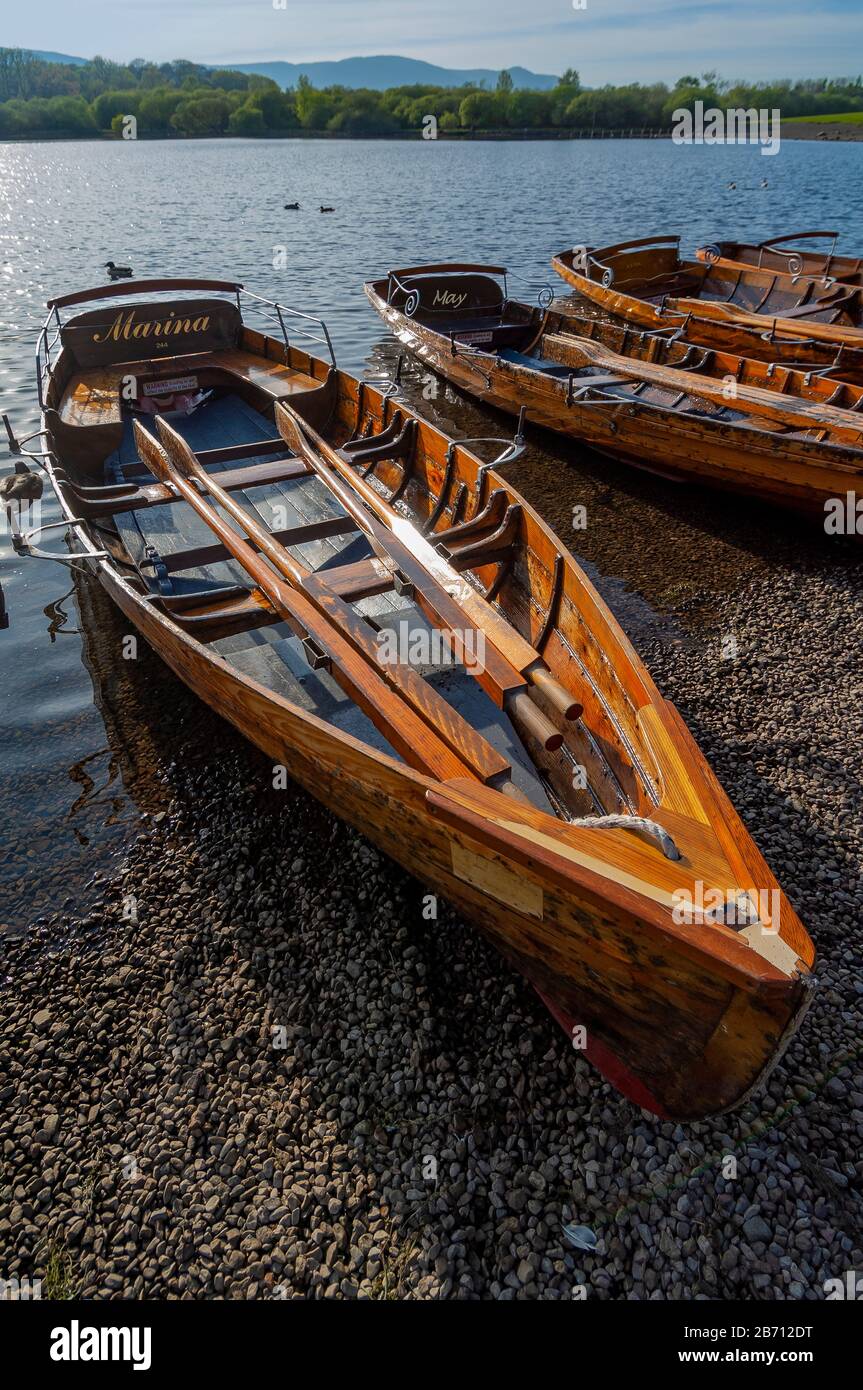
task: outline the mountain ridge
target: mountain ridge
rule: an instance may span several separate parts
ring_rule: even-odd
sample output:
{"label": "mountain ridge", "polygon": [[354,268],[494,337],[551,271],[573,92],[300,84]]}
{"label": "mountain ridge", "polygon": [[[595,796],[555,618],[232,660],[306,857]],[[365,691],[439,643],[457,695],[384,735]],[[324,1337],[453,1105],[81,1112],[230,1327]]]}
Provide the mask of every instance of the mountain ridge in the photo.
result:
{"label": "mountain ridge", "polygon": [[[315,87],[339,85],[349,88],[367,88],[376,90],[415,85],[454,87],[484,83],[487,87],[495,87],[500,70],[482,68],[462,69],[447,68],[421,60],[394,55],[366,55],[338,60],[297,63],[281,60],[253,63],[199,64],[213,71],[227,70],[269,77],[284,89],[295,85],[301,75],[306,75]],[[538,74],[517,65],[507,69],[516,88],[531,90],[551,90],[559,79],[552,74]],[[89,59],[54,52],[27,49],[23,50],[44,61],[80,65]]]}

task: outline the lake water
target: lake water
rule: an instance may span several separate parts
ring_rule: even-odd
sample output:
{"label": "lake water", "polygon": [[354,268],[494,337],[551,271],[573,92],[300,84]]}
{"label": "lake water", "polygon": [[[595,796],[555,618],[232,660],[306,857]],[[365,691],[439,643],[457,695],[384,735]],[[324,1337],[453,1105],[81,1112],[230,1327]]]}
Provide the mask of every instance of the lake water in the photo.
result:
{"label": "lake water", "polygon": [[[39,427],[32,356],[48,297],[103,282],[105,260],[132,265],[137,277],[196,276],[239,278],[249,289],[326,318],[342,366],[357,373],[392,366],[395,348],[361,293],[363,280],[401,265],[454,258],[505,264],[533,286],[510,282],[513,296],[530,298],[542,283],[562,288],[547,266],[552,253],[577,242],[600,244],[665,231],[680,232],[686,252],[702,241],[735,234],[751,240],[809,226],[836,228],[852,251],[863,241],[863,145],[786,142],[775,159],[748,147],[679,147],[665,141],[447,142],[214,140],[195,142],[0,144],[0,408],[11,415],[19,436]],[[0,928],[21,923],[70,898],[86,897],[86,882],[121,848],[142,809],[156,809],[171,760],[183,757],[195,730],[180,688],[153,657],[117,669],[116,618],[110,604],[88,586],[76,596],[65,567],[16,558],[0,533],[0,572],[12,623],[0,636]],[[768,518],[741,519],[739,502],[671,488],[624,468],[600,462],[568,441],[539,437],[513,478],[561,530],[575,501],[589,502],[592,525],[570,541],[633,636],[662,617],[693,579],[693,556],[699,556],[699,581],[720,588],[739,580],[741,526],[756,528],[747,574],[771,529]],[[463,436],[499,432],[503,422],[408,366],[409,387],[435,421]],[[790,524],[788,545],[819,546]],[[85,605],[89,639],[80,636],[79,601]],[[57,519],[47,498],[42,523]],[[292,200],[303,204],[300,213],[282,210]]]}

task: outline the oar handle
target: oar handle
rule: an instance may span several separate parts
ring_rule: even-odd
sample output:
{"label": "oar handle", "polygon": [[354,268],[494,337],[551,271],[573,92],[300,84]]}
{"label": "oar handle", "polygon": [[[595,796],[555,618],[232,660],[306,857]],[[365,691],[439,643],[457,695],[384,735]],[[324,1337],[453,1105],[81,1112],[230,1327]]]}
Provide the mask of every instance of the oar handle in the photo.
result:
{"label": "oar handle", "polygon": [[574,699],[568,690],[543,666],[538,666],[525,672],[533,685],[566,720],[573,721],[580,719],[583,714],[583,705]]}
{"label": "oar handle", "polygon": [[506,698],[505,711],[517,729],[549,752],[557,751],[563,745],[563,735],[524,691],[516,691]]}

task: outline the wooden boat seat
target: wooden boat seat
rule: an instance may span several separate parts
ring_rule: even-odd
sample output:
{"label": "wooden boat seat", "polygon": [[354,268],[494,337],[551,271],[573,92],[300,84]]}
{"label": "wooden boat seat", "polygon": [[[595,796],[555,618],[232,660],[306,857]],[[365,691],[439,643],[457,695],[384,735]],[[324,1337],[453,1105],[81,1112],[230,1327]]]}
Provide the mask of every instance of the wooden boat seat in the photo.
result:
{"label": "wooden boat seat", "polygon": [[394,575],[391,569],[377,557],[373,557],[317,571],[309,583],[319,588],[323,585],[332,592],[350,602],[386,593],[394,589]]}
{"label": "wooden boat seat", "polygon": [[577,377],[574,383],[575,390],[585,387],[592,389],[605,390],[621,386],[633,386],[632,378],[613,373],[586,373]]}
{"label": "wooden boat seat", "polygon": [[823,321],[830,323],[835,323],[845,307],[853,300],[853,293],[838,299],[833,298],[829,299],[814,300],[808,303],[794,307],[782,309],[780,317],[794,319],[807,317],[812,318],[819,313],[826,316]]}
{"label": "wooden boat seat", "polygon": [[[124,380],[131,376],[143,379],[166,372],[166,363],[152,360],[147,362],[116,364],[76,373],[70,379],[60,404],[59,415],[64,424],[80,427],[122,423],[121,391]],[[309,375],[274,360],[264,359],[237,348],[208,354],[197,354],[182,363],[173,362],[172,377],[217,369],[241,380],[275,401],[319,387],[321,383]]]}
{"label": "wooden boat seat", "polygon": [[283,399],[299,392],[304,392],[320,386],[320,382],[311,376],[273,360],[261,358],[237,348],[209,355],[207,365],[221,368],[263,391],[274,399]]}
{"label": "wooden boat seat", "polygon": [[151,602],[167,613],[178,626],[194,635],[198,640],[221,639],[232,634],[244,634],[256,631],[261,627],[278,625],[280,618],[261,591],[240,585],[225,585],[208,590],[199,586],[189,591],[172,594],[151,594]]}
{"label": "wooden boat seat", "polygon": [[60,419],[67,425],[84,427],[89,426],[121,423],[120,383],[123,373],[112,367],[103,367],[72,375],[62,399],[59,410]]}

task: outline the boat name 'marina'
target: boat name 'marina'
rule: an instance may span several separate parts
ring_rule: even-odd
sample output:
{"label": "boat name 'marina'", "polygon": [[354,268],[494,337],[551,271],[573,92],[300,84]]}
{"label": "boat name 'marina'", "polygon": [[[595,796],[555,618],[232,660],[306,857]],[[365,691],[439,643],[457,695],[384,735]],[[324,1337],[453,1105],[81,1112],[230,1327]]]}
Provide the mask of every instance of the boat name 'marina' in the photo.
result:
{"label": "boat name 'marina'", "polygon": [[118,341],[133,338],[161,337],[171,334],[177,335],[206,332],[210,323],[210,315],[201,315],[194,318],[176,318],[176,310],[171,310],[165,319],[135,322],[135,311],[130,309],[127,313],[119,312],[106,334],[94,333],[91,341],[98,343],[111,340]]}

